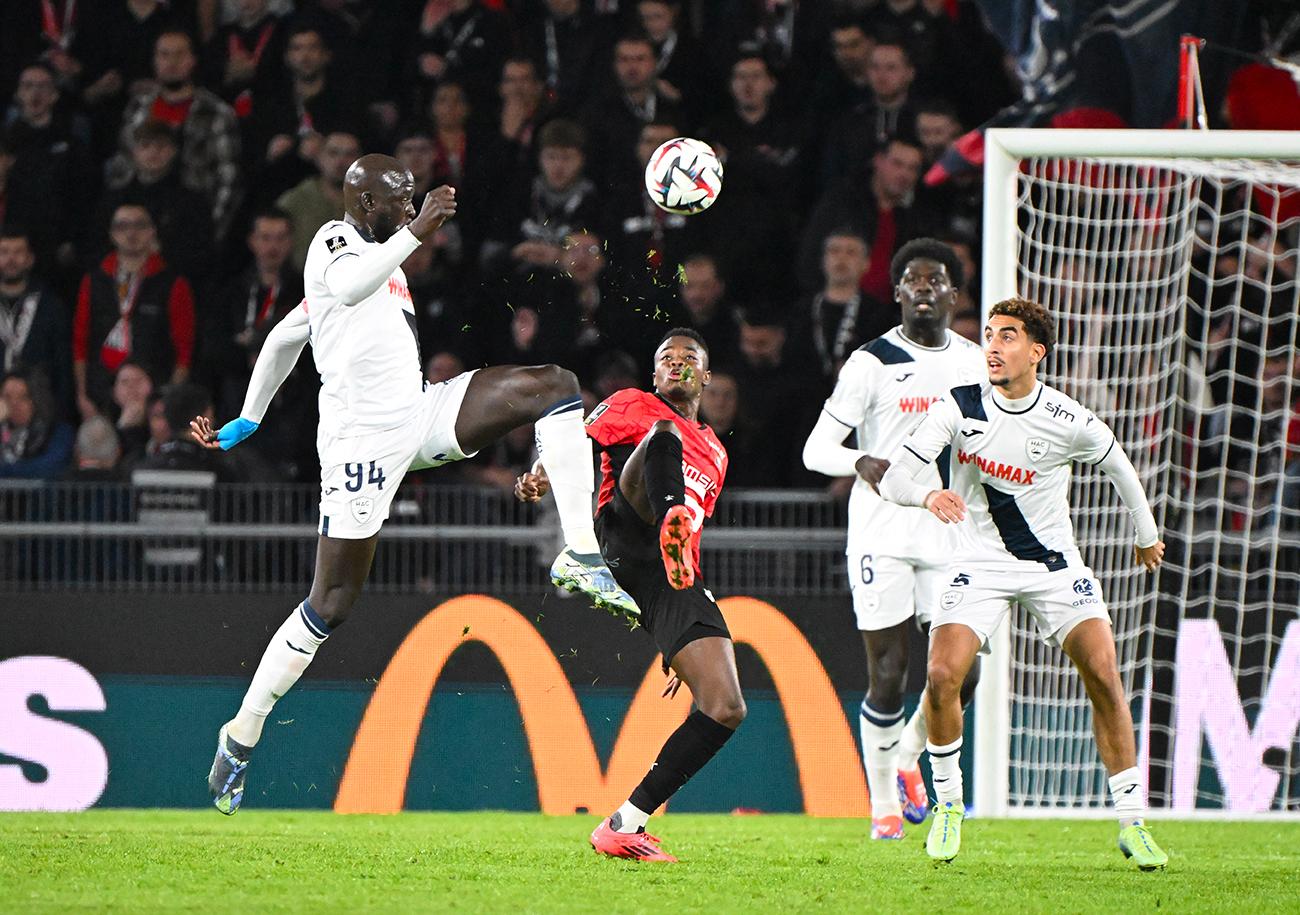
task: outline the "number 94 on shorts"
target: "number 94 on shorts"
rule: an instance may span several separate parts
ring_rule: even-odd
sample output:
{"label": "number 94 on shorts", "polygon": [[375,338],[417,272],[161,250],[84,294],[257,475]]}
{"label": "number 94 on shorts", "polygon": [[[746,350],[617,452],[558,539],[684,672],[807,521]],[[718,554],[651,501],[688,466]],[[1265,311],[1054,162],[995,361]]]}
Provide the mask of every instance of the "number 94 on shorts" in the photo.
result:
{"label": "number 94 on shorts", "polygon": [[381,459],[338,464],[322,468],[319,533],[325,536],[344,539],[365,539],[377,533],[388,516],[392,500],[409,462],[399,464],[399,469],[385,466],[386,462]]}

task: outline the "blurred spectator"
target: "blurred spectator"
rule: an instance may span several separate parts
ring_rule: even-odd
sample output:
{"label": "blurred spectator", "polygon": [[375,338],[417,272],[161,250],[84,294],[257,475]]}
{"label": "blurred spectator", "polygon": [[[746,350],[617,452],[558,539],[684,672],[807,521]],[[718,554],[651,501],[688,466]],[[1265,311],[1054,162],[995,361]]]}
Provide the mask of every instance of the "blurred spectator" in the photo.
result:
{"label": "blurred spectator", "polygon": [[275,90],[260,95],[252,111],[248,161],[259,167],[274,169],[278,187],[290,186],[311,173],[325,136],[335,132],[355,131],[354,120],[355,102],[346,79],[333,77],[328,70],[332,55],[322,31],[310,22],[300,22],[290,27],[284,57],[288,79]]}
{"label": "blurred spectator", "polygon": [[712,371],[709,383],[704,387],[700,403],[700,418],[711,427],[728,452],[729,460],[726,483],[732,487],[772,487],[778,472],[773,459],[776,453],[757,433],[755,429],[745,417],[741,401],[742,395],[737,378],[723,370]]}
{"label": "blurred spectator", "polygon": [[[47,219],[46,203],[39,196],[38,189],[23,181],[14,169],[16,157],[11,150],[8,140],[0,133],[0,225],[42,225]],[[29,235],[29,241],[35,254],[36,247]]]}
{"label": "blurred spectator", "polygon": [[426,364],[425,375],[430,384],[437,384],[451,379],[466,371],[466,365],[460,356],[449,350],[444,349],[433,353],[429,358]]}
{"label": "blurred spectator", "polygon": [[283,210],[267,209],[255,216],[246,244],[253,257],[252,263],[240,273],[219,283],[210,293],[204,310],[206,329],[202,337],[205,367],[211,372],[221,415],[237,415],[242,405],[256,355],[267,333],[303,299],[301,273],[292,268],[289,260],[293,246],[293,223]]}
{"label": "blurred spectator", "polygon": [[[332,68],[339,74],[356,100],[358,121],[364,118],[366,124],[349,126],[349,130],[359,130],[377,145],[390,146],[392,132],[397,128],[406,105],[417,106],[418,100],[410,98],[410,73],[406,65],[413,57],[414,22],[411,17],[413,4],[399,4],[362,0],[301,0],[298,4],[302,17],[320,24],[334,58]],[[445,0],[427,0],[422,7],[447,9]]]}
{"label": "blurred spectator", "polygon": [[870,104],[872,97],[870,74],[871,51],[876,43],[862,20],[850,14],[837,19],[832,25],[829,32],[830,55],[833,67],[821,67],[809,106],[817,125],[816,130],[819,135],[843,113]]}
{"label": "blurred spectator", "polygon": [[475,106],[485,109],[491,106],[496,92],[496,82],[504,56],[510,45],[506,24],[501,15],[478,0],[440,0],[424,4],[412,54],[415,63],[417,79],[423,88],[422,99],[427,100],[438,85],[447,79],[462,83]]}
{"label": "blurred spectator", "polygon": [[122,186],[134,171],[130,150],[137,128],[152,117],[178,129],[181,139],[181,180],[184,185],[206,195],[218,235],[222,234],[238,203],[240,141],[237,122],[231,108],[216,95],[194,84],[194,74],[197,62],[191,37],[184,31],[167,30],[160,34],[154,47],[154,70],[158,87],[134,97],[128,105],[121,126],[118,154],[107,164],[107,176],[111,186]]}
{"label": "blurred spectator", "polygon": [[495,167],[505,174],[513,174],[533,170],[535,161],[534,143],[537,131],[551,110],[546,101],[544,85],[539,78],[537,66],[532,59],[525,57],[511,57],[504,62],[498,89],[501,104],[498,131],[499,150]]}
{"label": "blurred spectator", "polygon": [[606,399],[617,391],[628,388],[646,389],[649,372],[640,369],[635,358],[628,353],[621,350],[611,350],[601,355],[595,363],[591,388],[596,404]]}
{"label": "blurred spectator", "polygon": [[606,96],[586,108],[592,178],[606,191],[616,181],[617,170],[634,155],[641,130],[645,124],[656,121],[682,124],[680,106],[661,94],[657,85],[655,49],[653,43],[642,32],[621,37],[614,46],[613,68],[615,80]]}
{"label": "blurred spectator", "polygon": [[604,83],[608,70],[608,58],[611,42],[605,25],[583,7],[581,0],[543,0],[539,14],[524,24],[521,37],[525,52],[534,62],[548,101],[558,113],[571,118],[587,104],[594,89]]}
{"label": "blurred spectator", "polygon": [[710,69],[711,82],[721,83],[737,49],[757,51],[767,59],[780,79],[788,98],[803,104],[810,96],[810,84],[818,75],[827,58],[826,40],[830,25],[830,13],[838,5],[817,0],[720,0],[697,5],[692,14],[702,25],[699,33],[706,44],[705,55],[719,65]]}
{"label": "blurred spectator", "polygon": [[[94,146],[100,154],[111,154],[116,146],[123,112],[130,98],[156,90],[153,61],[156,41],[165,30],[179,24],[175,10],[162,0],[120,0],[91,4],[76,0],[76,18],[82,20],[73,50],[84,64],[79,81],[94,127]],[[72,5],[73,0],[65,0],[65,4]]]}
{"label": "blurred spectator", "polygon": [[463,85],[449,79],[441,82],[434,91],[429,107],[432,136],[430,180],[432,186],[450,185],[457,189],[458,209],[456,218],[443,225],[442,230],[456,238],[457,245],[463,240],[476,246],[480,243],[486,222],[486,200],[497,177],[491,173],[490,139],[474,124],[470,99]]}
{"label": "blurred spectator", "polygon": [[268,0],[238,0],[236,18],[221,27],[204,52],[204,80],[210,87],[219,87],[219,95],[232,106],[238,119],[245,119],[254,111],[259,98],[274,90],[283,73],[287,36],[283,20],[272,11]]}
{"label": "blurred spectator", "polygon": [[787,345],[787,329],[783,321],[769,311],[753,308],[746,312],[742,321],[739,346],[740,357],[734,366],[718,366],[735,375],[742,391],[754,393],[745,399],[748,422],[752,423],[757,441],[771,453],[772,477],[767,485],[786,486],[806,482],[811,478],[799,469],[802,465],[800,443],[811,429],[813,417],[829,388],[819,383],[817,377],[793,357]]}
{"label": "blurred spectator", "polygon": [[688,315],[688,324],[703,335],[709,348],[711,364],[727,365],[734,362],[737,355],[740,323],[735,309],[726,299],[727,288],[715,258],[708,254],[695,254],[687,257],[682,266],[679,297]]}
{"label": "blurred spectator", "polygon": [[947,1],[937,3],[932,0],[888,0],[875,6],[871,14],[873,31],[880,35],[889,35],[906,44],[920,84],[928,91],[940,92],[953,87],[954,77],[951,60],[960,54],[963,49],[956,39]]}
{"label": "blurred spectator", "polygon": [[869,170],[861,167],[826,190],[812,214],[803,235],[799,258],[800,279],[807,289],[820,285],[820,264],[825,239],[833,229],[847,228],[869,240],[872,254],[870,268],[862,283],[863,291],[883,302],[893,298],[889,274],[889,262],[898,246],[913,236],[910,206],[920,174],[922,153],[915,141],[900,136],[893,138],[874,156]]}
{"label": "blurred spectator", "polygon": [[348,168],[362,154],[357,136],[349,133],[340,132],[326,135],[315,161],[320,174],[306,179],[276,199],[276,206],[289,214],[294,225],[294,246],[292,260],[295,270],[301,271],[312,239],[319,228],[328,221],[341,218],[343,213],[343,182]]}
{"label": "blurred spectator", "polygon": [[682,134],[676,125],[653,121],[642,128],[634,156],[623,163],[615,179],[616,191],[610,195],[608,210],[610,215],[608,251],[624,280],[629,296],[654,297],[660,289],[668,289],[674,281],[679,265],[688,252],[702,247],[702,224],[690,217],[665,211],[655,205],[646,191],[644,179],[645,166],[658,146]]}
{"label": "blurred spectator", "polygon": [[74,436],[73,427],[58,420],[51,394],[42,374],[37,371],[7,372],[0,381],[0,402],[5,416],[0,422],[0,478],[15,478],[55,480],[63,474],[71,458]]}
{"label": "blurred spectator", "polygon": [[56,263],[66,266],[74,262],[73,241],[81,225],[84,208],[80,202],[96,197],[97,183],[86,142],[75,131],[71,118],[58,115],[56,107],[60,97],[55,70],[46,63],[34,63],[21,71],[15,96],[15,104],[5,125],[8,146],[14,157],[11,181],[44,204],[43,219],[28,225],[32,244],[44,271],[51,273]]}
{"label": "blurred spectator", "polygon": [[111,483],[121,479],[117,466],[123,451],[112,423],[103,417],[97,415],[84,420],[77,429],[73,453],[73,467],[63,478],[69,482],[87,483]]}
{"label": "blurred spectator", "polygon": [[417,314],[417,325],[421,352],[433,352],[454,340],[456,347],[479,363],[488,351],[482,345],[490,333],[483,318],[479,297],[471,293],[465,278],[470,268],[465,262],[466,246],[455,222],[451,221],[435,232],[433,236],[413,252],[402,265]]}
{"label": "blurred spectator", "polygon": [[961,136],[963,129],[954,107],[947,100],[937,99],[919,101],[915,107],[914,131],[923,151],[923,171],[928,170],[939,158],[947,148]]}
{"label": "blurred spectator", "polygon": [[512,275],[525,282],[532,275],[553,276],[557,270],[565,237],[573,233],[600,225],[601,204],[594,183],[584,175],[586,134],[576,123],[558,118],[546,124],[539,134],[539,174],[526,185],[516,188],[498,207],[481,252],[481,262],[485,270],[495,276]]}
{"label": "blurred spectator", "polygon": [[157,470],[208,471],[215,474],[218,482],[224,483],[245,481],[231,453],[206,449],[193,440],[190,430],[190,422],[197,416],[205,416],[211,420],[214,416],[212,400],[207,391],[195,384],[181,383],[169,386],[164,392],[161,401],[162,415],[166,424],[167,437],[156,450],[134,465],[133,469]]}
{"label": "blurred spectator", "polygon": [[982,324],[979,311],[970,309],[961,309],[954,314],[950,321],[950,329],[955,333],[982,346],[983,342]]}
{"label": "blurred spectator", "polygon": [[168,262],[191,279],[202,279],[213,267],[214,226],[210,215],[211,210],[204,195],[183,185],[177,162],[179,149],[176,131],[161,120],[145,120],[136,130],[129,151],[132,167],[125,184],[111,188],[103,197],[93,222],[96,234],[90,257],[103,257],[103,246],[112,216],[119,206],[129,203],[142,205],[148,209],[156,226],[161,253]]}
{"label": "blurred spectator", "polygon": [[656,56],[656,89],[662,97],[683,107],[684,111],[696,116],[700,113],[705,93],[704,60],[692,37],[680,27],[681,5],[677,0],[637,0],[636,9],[641,27],[653,43]]}
{"label": "blurred spectator", "polygon": [[125,455],[143,453],[151,435],[149,416],[150,406],[155,399],[153,382],[146,370],[138,362],[128,361],[120,366],[114,378],[112,392],[112,404],[116,411],[116,431]]}
{"label": "blurred spectator", "polygon": [[103,410],[113,374],[126,361],[133,358],[147,369],[155,384],[183,382],[189,376],[195,336],[195,316],[192,290],[187,280],[170,268],[159,252],[156,231],[149,212],[141,205],[123,204],[114,212],[109,230],[114,250],[81,281],[73,326],[73,366],[78,407],[83,418]]}
{"label": "blurred spectator", "polygon": [[825,142],[822,171],[823,186],[829,185],[849,174],[859,163],[866,161],[892,137],[913,131],[916,113],[910,99],[910,91],[916,72],[907,49],[898,37],[877,41],[870,53],[867,73],[870,97],[841,115],[831,126]]}
{"label": "blurred spectator", "polygon": [[50,383],[56,415],[66,416],[72,405],[71,359],[68,345],[70,323],[65,306],[41,281],[33,276],[34,255],[28,237],[21,228],[0,228],[0,370],[8,372],[21,368],[39,370]]}
{"label": "blurred spectator", "polygon": [[874,258],[866,241],[850,229],[832,231],[823,242],[822,270],[824,284],[821,290],[800,302],[792,316],[791,325],[794,330],[791,346],[798,360],[815,368],[824,382],[833,385],[840,368],[856,348],[888,331],[896,322],[897,315],[892,305],[874,298],[860,289],[860,282]]}
{"label": "blurred spectator", "polygon": [[771,104],[778,85],[763,56],[742,52],[732,66],[728,88],[733,106],[700,132],[702,137],[714,145],[725,163],[725,191],[709,213],[713,249],[724,262],[727,275],[736,280],[734,292],[741,298],[760,291],[777,296],[776,290],[794,285],[789,282],[793,243],[802,200],[806,200],[810,185],[801,167],[802,130],[794,121],[774,111]]}

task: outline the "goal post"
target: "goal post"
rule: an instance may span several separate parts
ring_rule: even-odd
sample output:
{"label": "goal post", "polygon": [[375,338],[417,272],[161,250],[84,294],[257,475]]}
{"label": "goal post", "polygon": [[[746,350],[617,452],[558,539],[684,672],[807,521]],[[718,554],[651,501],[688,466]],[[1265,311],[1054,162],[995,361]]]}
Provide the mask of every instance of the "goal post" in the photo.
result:
{"label": "goal post", "polygon": [[[1045,362],[1044,379],[1077,398],[1111,426],[1140,473],[1168,548],[1165,566],[1153,577],[1133,567],[1131,522],[1110,485],[1097,473],[1076,467],[1070,498],[1080,549],[1100,580],[1114,624],[1121,671],[1137,728],[1139,765],[1147,773],[1151,807],[1181,814],[1241,815],[1300,812],[1300,622],[1295,622],[1300,580],[1300,364],[1296,354],[1300,306],[1300,132],[994,129],[985,135],[981,308],[1017,293],[1043,303],[1058,320],[1058,350]],[[1107,779],[1091,738],[1091,711],[1077,676],[1059,651],[1042,645],[1027,616],[1014,607],[1010,622],[993,636],[975,701],[974,807],[979,816],[1106,815]]]}

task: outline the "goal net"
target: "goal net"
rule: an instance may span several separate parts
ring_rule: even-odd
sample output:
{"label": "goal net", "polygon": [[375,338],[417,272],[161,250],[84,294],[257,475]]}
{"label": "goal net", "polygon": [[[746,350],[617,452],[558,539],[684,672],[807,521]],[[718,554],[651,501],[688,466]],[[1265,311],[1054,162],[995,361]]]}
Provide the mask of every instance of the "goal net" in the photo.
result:
{"label": "goal net", "polygon": [[[1152,806],[1187,811],[1204,807],[1238,814],[1300,809],[1300,623],[1296,623],[1300,572],[1300,362],[1297,358],[1300,240],[1300,135],[1147,131],[989,131],[986,176],[983,306],[1016,292],[1043,304],[1058,318],[1058,347],[1047,361],[1044,380],[1080,400],[1111,426],[1143,479],[1168,548],[1165,565],[1153,576],[1134,567],[1132,524],[1109,483],[1099,473],[1076,467],[1070,505],[1081,550],[1101,582],[1113,620],[1122,675],[1132,708]],[[1017,611],[999,639],[977,705],[976,804],[990,815],[1102,811],[1108,804],[1107,775],[1095,749],[1090,708],[1081,683],[1060,651],[1043,645],[1027,615]]]}

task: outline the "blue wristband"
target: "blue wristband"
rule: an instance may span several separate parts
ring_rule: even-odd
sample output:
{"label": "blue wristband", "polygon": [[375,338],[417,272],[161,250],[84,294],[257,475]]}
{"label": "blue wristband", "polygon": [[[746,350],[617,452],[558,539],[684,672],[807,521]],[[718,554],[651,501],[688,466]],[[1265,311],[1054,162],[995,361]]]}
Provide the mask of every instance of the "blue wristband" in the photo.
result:
{"label": "blue wristband", "polygon": [[229,450],[255,432],[260,427],[258,423],[242,418],[237,418],[222,426],[217,433],[217,442],[223,450]]}

